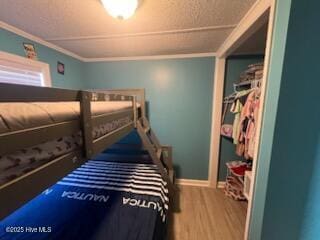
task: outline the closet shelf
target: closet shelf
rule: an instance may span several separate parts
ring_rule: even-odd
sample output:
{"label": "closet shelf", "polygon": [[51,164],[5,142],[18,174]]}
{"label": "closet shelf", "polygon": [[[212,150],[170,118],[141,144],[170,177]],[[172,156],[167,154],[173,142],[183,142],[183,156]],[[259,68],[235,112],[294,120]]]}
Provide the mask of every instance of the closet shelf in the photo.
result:
{"label": "closet shelf", "polygon": [[237,88],[239,87],[250,86],[251,88],[255,87],[259,87],[261,84],[261,79],[256,79],[252,80],[249,80],[238,83],[234,83],[233,85],[235,93],[236,91],[237,93]]}

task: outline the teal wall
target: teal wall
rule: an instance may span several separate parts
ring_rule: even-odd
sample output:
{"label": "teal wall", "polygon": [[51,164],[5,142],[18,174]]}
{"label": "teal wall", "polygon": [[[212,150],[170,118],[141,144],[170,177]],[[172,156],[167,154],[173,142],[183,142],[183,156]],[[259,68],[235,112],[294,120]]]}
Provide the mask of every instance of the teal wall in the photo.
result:
{"label": "teal wall", "polygon": [[[214,58],[200,58],[142,61],[136,61],[92,63],[85,63],[8,31],[0,28],[0,50],[25,57],[22,42],[34,43],[40,61],[49,63],[53,87],[77,89],[96,88],[145,88],[148,102],[149,116],[153,127],[163,143],[174,145],[174,159],[178,177],[207,180],[208,176],[209,155],[211,120],[212,98],[214,66]],[[63,62],[65,66],[65,75],[58,74],[56,70],[57,61]]]}
{"label": "teal wall", "polygon": [[[25,56],[23,45],[23,42],[33,43],[37,52],[39,61],[45,62],[49,64],[51,73],[52,86],[56,87],[76,89],[83,88],[84,84],[83,73],[83,67],[84,63],[78,60],[47,47],[8,31],[0,28],[0,51],[3,51],[22,56]],[[57,73],[57,60],[65,64],[65,74],[63,75]]]}
{"label": "teal wall", "polygon": [[318,104],[320,100],[320,70],[318,58],[320,54],[320,34],[319,27],[320,17],[319,13],[320,2],[316,0],[292,0],[286,47],[283,68],[275,129],[268,182],[266,201],[261,239],[302,240],[320,240],[320,137],[320,108]]}
{"label": "teal wall", "polygon": [[[254,240],[264,239],[269,240],[317,240],[320,235],[320,186],[320,135],[318,125],[320,121],[320,110],[318,106],[320,83],[320,70],[317,57],[320,53],[320,34],[318,30],[320,2],[315,0],[278,0],[275,17],[275,24],[264,113],[256,181],[249,239]],[[150,115],[151,121],[162,142],[174,145],[174,161],[177,165],[179,177],[199,179],[206,179],[208,170],[213,69],[214,58],[104,63],[90,63],[86,64],[34,42],[40,60],[50,64],[53,82],[53,86],[71,88],[112,88],[145,87],[150,105]],[[32,42],[4,30],[0,30],[0,50],[24,56],[22,41]],[[56,64],[58,60],[66,64],[66,76],[56,74]],[[290,13],[290,22],[288,30],[288,22]]]}
{"label": "teal wall", "polygon": [[[276,3],[276,8],[273,33],[270,59],[270,63],[267,82],[267,89],[265,99],[265,103],[262,121],[263,122],[260,139],[260,146],[257,163],[257,171],[254,190],[253,203],[250,222],[249,235],[249,240],[260,240],[263,226],[267,191],[268,184],[269,170],[273,146],[273,140],[277,113],[278,101],[280,93],[280,86],[282,74],[282,70],[284,59],[290,10],[291,0],[278,0]],[[285,182],[281,181],[276,184],[283,185],[291,181],[291,179],[285,179]],[[282,238],[274,238],[266,236],[264,239],[277,240]],[[284,176],[287,174],[287,168],[282,169]],[[277,230],[272,230],[271,234],[277,234]],[[288,219],[286,219],[281,226],[287,223]],[[292,200],[291,198],[288,202],[289,204]],[[280,193],[281,198],[284,194]],[[289,229],[285,228],[286,232]],[[285,237],[283,240],[287,240]]]}
{"label": "teal wall", "polygon": [[214,57],[210,58],[171,59],[165,60],[139,61],[105,62],[99,63],[89,63],[85,65],[85,77],[88,81],[86,83],[88,88],[145,88],[150,111],[149,117],[153,128],[162,143],[173,145],[174,164],[176,165],[177,174],[179,178],[199,179],[206,180],[208,177],[208,167],[210,140],[211,118],[214,63]]}
{"label": "teal wall", "polygon": [[[246,70],[249,64],[251,64],[263,61],[263,56],[238,56],[236,57],[231,57],[227,59],[226,64],[226,69],[224,87],[224,97],[228,96],[234,92],[233,83],[239,82],[239,77],[242,72]],[[219,160],[219,171],[218,175],[219,181],[225,181],[227,171],[225,163],[231,161],[235,160],[239,160],[244,159],[235,154],[235,146],[231,140],[225,137],[221,137],[221,142]],[[224,123],[233,124],[234,114],[230,113],[230,104],[229,106]]]}

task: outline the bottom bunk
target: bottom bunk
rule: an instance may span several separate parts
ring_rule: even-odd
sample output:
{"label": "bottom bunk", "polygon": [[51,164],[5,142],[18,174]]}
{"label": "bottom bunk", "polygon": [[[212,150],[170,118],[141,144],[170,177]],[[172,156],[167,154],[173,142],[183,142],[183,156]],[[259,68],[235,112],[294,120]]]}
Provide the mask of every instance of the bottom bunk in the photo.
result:
{"label": "bottom bunk", "polygon": [[156,165],[153,164],[147,152],[141,149],[140,145],[130,144],[127,139],[116,144],[103,153],[90,160],[72,172],[19,209],[14,212],[0,222],[0,239],[121,239],[165,239],[167,220],[169,208],[169,201],[167,184],[162,178]]}

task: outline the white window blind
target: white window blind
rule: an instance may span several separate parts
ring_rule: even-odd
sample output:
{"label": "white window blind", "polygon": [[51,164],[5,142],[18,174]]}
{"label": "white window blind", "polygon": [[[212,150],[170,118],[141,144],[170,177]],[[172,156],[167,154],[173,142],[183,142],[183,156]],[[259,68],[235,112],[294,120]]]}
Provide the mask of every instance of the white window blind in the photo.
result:
{"label": "white window blind", "polygon": [[26,70],[9,66],[0,65],[0,82],[5,83],[19,84],[37,86],[44,86],[43,77],[42,72],[35,71],[31,70]]}

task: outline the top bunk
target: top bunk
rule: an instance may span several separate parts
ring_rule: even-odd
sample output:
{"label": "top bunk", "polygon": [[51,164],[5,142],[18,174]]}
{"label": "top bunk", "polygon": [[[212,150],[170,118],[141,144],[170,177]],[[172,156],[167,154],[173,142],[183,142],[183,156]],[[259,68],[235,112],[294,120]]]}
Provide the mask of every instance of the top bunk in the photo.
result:
{"label": "top bunk", "polygon": [[[78,119],[80,115],[80,104],[77,102],[28,102],[30,103],[18,102],[11,103],[4,102],[0,102],[0,133],[5,133],[38,127],[46,125],[62,123],[68,121],[73,121]],[[99,118],[99,116],[106,114],[116,114],[122,112],[124,115],[132,110],[132,102],[128,101],[118,101],[106,102],[99,101],[101,102],[91,102],[91,116],[94,118]],[[139,107],[138,103],[136,107]]]}
{"label": "top bunk", "polygon": [[94,156],[113,144],[135,129],[137,125],[142,126],[145,121],[145,94],[143,89],[84,91],[29,86],[0,83],[0,200],[1,204],[0,213],[0,219],[4,217],[28,201]]}
{"label": "top bunk", "polygon": [[[144,106],[144,94],[143,90],[117,90],[117,94],[109,93],[113,91],[110,89],[108,93],[60,89],[54,88],[38,87],[19,85],[0,83],[0,154],[3,155],[21,149],[39,144],[59,137],[69,135],[81,131],[85,149],[85,156],[90,157],[100,152],[101,149],[96,145],[101,139],[92,144],[87,144],[88,141],[93,141],[94,136],[93,132],[94,128],[111,121],[128,118],[127,124],[121,128],[127,127],[130,131],[145,112],[139,108]],[[120,129],[115,129],[114,131],[119,132]]]}

